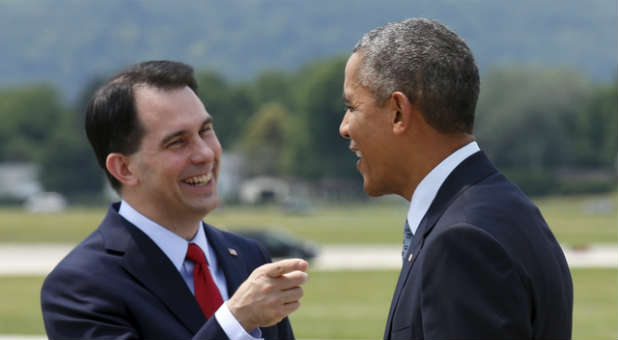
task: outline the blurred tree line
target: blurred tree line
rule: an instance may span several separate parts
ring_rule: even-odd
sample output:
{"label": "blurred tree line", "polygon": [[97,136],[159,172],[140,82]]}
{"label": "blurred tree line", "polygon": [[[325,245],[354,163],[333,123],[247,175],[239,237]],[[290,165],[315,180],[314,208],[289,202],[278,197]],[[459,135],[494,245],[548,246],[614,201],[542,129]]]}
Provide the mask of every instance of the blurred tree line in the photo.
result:
{"label": "blurred tree line", "polygon": [[[569,70],[514,67],[491,70],[483,75],[475,129],[480,145],[499,168],[525,191],[533,195],[608,191],[615,189],[615,172],[618,149],[617,113],[618,109],[616,81],[609,84],[593,83],[582,75]],[[265,175],[300,178],[310,183],[325,180],[355,180],[360,185],[360,179],[354,166],[355,157],[348,149],[348,143],[339,136],[338,127],[343,114],[342,92],[345,58],[338,57],[309,64],[294,72],[265,71],[250,81],[230,82],[215,71],[199,72],[197,76],[200,89],[199,94],[214,119],[215,129],[225,151],[240,153],[245,156],[248,176]],[[46,190],[60,192],[74,201],[100,196],[104,183],[104,176],[98,167],[83,130],[84,108],[93,91],[104,81],[100,78],[94,78],[74,103],[67,105],[58,91],[45,83],[0,89],[0,162],[33,162],[39,165],[39,179]]]}

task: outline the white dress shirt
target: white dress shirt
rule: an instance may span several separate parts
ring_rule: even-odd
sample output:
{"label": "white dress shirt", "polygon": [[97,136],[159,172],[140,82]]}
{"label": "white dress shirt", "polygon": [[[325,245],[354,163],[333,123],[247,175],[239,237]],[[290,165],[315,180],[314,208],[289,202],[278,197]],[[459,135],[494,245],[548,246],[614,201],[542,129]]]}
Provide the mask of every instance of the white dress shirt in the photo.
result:
{"label": "white dress shirt", "polygon": [[[209,245],[203,228],[200,221],[197,232],[192,240],[188,241],[177,234],[149,219],[136,210],[129,204],[123,200],[120,205],[118,213],[147,235],[163,252],[170,260],[179,272],[190,290],[194,295],[193,271],[194,263],[186,259],[187,248],[190,242],[194,243],[201,248],[206,258],[213,279],[218,288],[223,301],[229,300],[225,276],[222,267],[219,266],[216,256],[213,250]],[[227,306],[227,303],[223,303],[215,313],[215,317],[229,339],[244,339],[253,340],[260,339],[261,335],[260,329],[252,330],[251,334],[247,333],[233,315]]]}
{"label": "white dress shirt", "polygon": [[424,177],[415,190],[412,196],[408,212],[407,219],[411,232],[415,235],[420,223],[427,212],[431,204],[436,196],[438,191],[446,179],[455,168],[468,157],[481,150],[478,145],[474,140],[466,145],[457,150],[447,157],[441,162]]}

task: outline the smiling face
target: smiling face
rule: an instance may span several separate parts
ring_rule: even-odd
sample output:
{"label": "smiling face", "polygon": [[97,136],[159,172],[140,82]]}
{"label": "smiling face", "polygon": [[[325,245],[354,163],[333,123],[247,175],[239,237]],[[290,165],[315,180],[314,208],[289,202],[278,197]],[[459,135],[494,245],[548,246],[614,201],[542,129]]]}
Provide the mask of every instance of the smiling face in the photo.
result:
{"label": "smiling face", "polygon": [[216,183],[221,154],[221,147],[213,129],[212,118],[206,111],[201,101],[189,87],[167,90],[159,89],[147,86],[136,86],[135,91],[135,98],[138,116],[145,131],[138,151],[128,157],[130,170],[136,178],[135,184],[122,190],[129,190],[135,207],[147,216],[159,223],[174,223],[191,219],[201,219],[218,205],[219,201],[216,188]]}
{"label": "smiling face", "polygon": [[347,109],[340,125],[340,133],[342,137],[350,140],[350,148],[359,158],[356,165],[363,178],[364,191],[371,196],[378,196],[398,192],[398,188],[395,182],[397,167],[396,143],[393,133],[393,119],[395,113],[387,102],[383,105],[378,105],[375,97],[369,89],[358,82],[358,72],[361,61],[361,56],[355,52],[349,59],[345,68],[344,97]]}

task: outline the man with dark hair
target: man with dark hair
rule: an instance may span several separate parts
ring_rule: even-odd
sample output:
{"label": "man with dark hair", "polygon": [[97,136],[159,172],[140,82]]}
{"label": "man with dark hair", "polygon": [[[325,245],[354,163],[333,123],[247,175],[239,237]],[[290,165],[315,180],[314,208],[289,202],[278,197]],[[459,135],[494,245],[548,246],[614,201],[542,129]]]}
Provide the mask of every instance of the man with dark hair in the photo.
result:
{"label": "man with dark hair", "polygon": [[299,258],[271,263],[267,252],[255,242],[217,229],[201,221],[219,202],[216,188],[221,152],[221,148],[214,131],[212,119],[196,94],[197,86],[191,66],[172,61],[152,61],[138,64],[112,78],[93,95],[86,114],[86,132],[99,162],[122,201],[112,205],[100,226],[65,257],[44,281],[41,296],[43,316],[49,338],[120,338],[273,339],[294,338],[287,315],[296,310],[303,293],[301,287],[307,279],[307,263]]}
{"label": "man with dark hair", "polygon": [[572,280],[563,252],[536,206],[514,185],[498,172],[478,146],[473,135],[474,112],[479,92],[479,75],[473,56],[463,40],[439,22],[426,19],[409,19],[379,27],[364,35],[354,49],[345,68],[344,95],[347,109],[340,126],[340,134],[350,141],[350,148],[359,158],[356,165],[363,178],[364,191],[372,196],[398,194],[411,202],[404,228],[403,266],[393,297],[384,335],[384,339],[459,338],[570,338],[572,322]]}

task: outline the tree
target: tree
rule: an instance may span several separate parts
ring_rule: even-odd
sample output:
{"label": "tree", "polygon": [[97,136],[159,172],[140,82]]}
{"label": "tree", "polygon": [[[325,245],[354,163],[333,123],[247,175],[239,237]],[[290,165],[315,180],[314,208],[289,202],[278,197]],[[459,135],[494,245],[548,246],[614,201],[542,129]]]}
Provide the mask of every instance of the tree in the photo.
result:
{"label": "tree", "polygon": [[76,203],[87,201],[95,201],[100,198],[104,188],[105,176],[103,171],[99,166],[85,134],[84,122],[86,107],[92,95],[104,82],[103,78],[95,77],[86,85],[77,98],[72,110],[66,110],[62,120],[58,122],[49,141],[42,148],[42,153],[38,160],[40,167],[46,170],[41,172],[39,178],[45,190],[58,192],[63,194]]}
{"label": "tree", "polygon": [[245,159],[250,166],[246,171],[249,176],[263,175],[278,176],[283,174],[285,165],[284,162],[284,154],[289,144],[287,143],[291,137],[289,126],[289,113],[281,104],[274,102],[263,104],[250,120],[240,143],[240,147],[243,152]]}
{"label": "tree", "polygon": [[594,93],[588,101],[578,113],[576,134],[577,140],[576,148],[578,165],[590,167],[601,167],[614,168],[616,165],[616,158],[618,151],[618,131],[616,127],[616,113],[618,112],[617,93],[617,85],[615,80],[611,86],[598,86],[594,87]]}
{"label": "tree", "polygon": [[483,79],[477,112],[476,135],[482,147],[496,165],[514,182],[529,194],[534,195],[558,192],[565,183],[573,187],[572,179],[564,183],[559,175],[561,170],[580,166],[581,155],[587,142],[583,142],[580,131],[582,127],[581,110],[590,100],[593,91],[588,81],[578,74],[563,70],[515,67],[510,69],[493,70]]}
{"label": "tree", "polygon": [[574,132],[576,130],[578,110],[590,97],[590,84],[579,75],[569,71],[528,68],[513,68],[492,71],[483,79],[481,93],[477,109],[476,134],[482,146],[497,166],[504,168],[550,169],[573,165],[576,160]]}
{"label": "tree", "polygon": [[293,164],[297,173],[313,178],[343,178],[356,176],[356,170],[354,166],[354,155],[348,150],[348,142],[339,135],[339,127],[344,111],[342,98],[344,71],[346,59],[342,57],[338,57],[309,65],[295,75],[295,96],[297,108],[301,115],[295,123],[293,128],[298,134],[300,138],[297,152],[294,156]]}
{"label": "tree", "polygon": [[75,203],[90,202],[100,198],[103,191],[105,178],[102,170],[98,165],[94,155],[87,141],[79,135],[65,131],[59,130],[45,146],[44,151],[39,162],[41,169],[39,178],[45,190],[59,192],[66,196]]}
{"label": "tree", "polygon": [[224,148],[232,148],[238,140],[242,131],[247,121],[254,111],[255,106],[252,96],[250,87],[244,84],[234,85],[228,84],[225,79],[215,72],[210,71],[206,72],[201,72],[196,76],[199,86],[199,96],[203,101],[208,112],[213,117],[214,125],[217,136]]}
{"label": "tree", "polygon": [[292,95],[292,89],[294,88],[291,75],[277,70],[267,70],[260,73],[251,86],[254,102],[259,105],[262,105],[271,102],[277,102],[289,109],[293,108],[295,104]]}
{"label": "tree", "polygon": [[0,92],[0,122],[0,161],[23,161],[30,162],[35,161],[41,156],[42,148],[50,139],[55,129],[62,120],[66,113],[59,96],[55,89],[49,85],[41,84],[22,87],[9,88]]}

